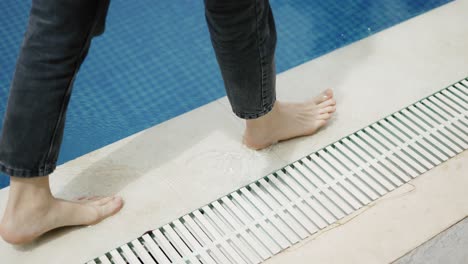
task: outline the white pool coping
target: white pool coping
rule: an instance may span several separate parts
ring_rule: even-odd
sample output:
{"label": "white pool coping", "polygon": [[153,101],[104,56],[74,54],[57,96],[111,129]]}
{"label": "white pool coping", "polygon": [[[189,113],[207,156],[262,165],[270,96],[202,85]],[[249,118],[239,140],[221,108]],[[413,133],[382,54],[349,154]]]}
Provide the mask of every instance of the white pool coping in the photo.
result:
{"label": "white pool coping", "polygon": [[[124,197],[126,204],[119,214],[95,226],[67,229],[53,232],[30,246],[14,247],[0,241],[0,262],[9,263],[82,263],[102,254],[203,205],[349,134],[450,84],[468,76],[468,0],[459,0],[436,9],[360,41],[280,74],[277,79],[277,98],[284,100],[303,100],[328,87],[334,88],[338,104],[338,112],[326,129],[313,136],[289,141],[259,152],[250,150],[240,145],[244,124],[231,113],[226,97],[107,146],[62,165],[51,177],[53,191],[58,197],[71,198],[88,194],[96,195],[117,194]],[[317,234],[267,261],[273,263],[389,263],[468,215],[468,151],[461,154],[342,220],[340,224]],[[0,190],[0,211],[5,207],[8,188]]]}

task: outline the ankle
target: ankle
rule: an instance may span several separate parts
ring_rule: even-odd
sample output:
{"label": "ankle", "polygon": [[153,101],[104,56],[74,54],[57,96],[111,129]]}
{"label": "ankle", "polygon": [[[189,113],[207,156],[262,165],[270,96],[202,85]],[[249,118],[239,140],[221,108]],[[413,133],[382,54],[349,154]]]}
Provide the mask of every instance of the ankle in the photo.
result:
{"label": "ankle", "polygon": [[23,209],[30,211],[35,209],[40,211],[47,209],[51,202],[54,198],[50,190],[49,183],[49,176],[40,176],[42,177],[25,178],[11,177],[9,194],[5,215],[11,215],[23,211]]}
{"label": "ankle", "polygon": [[254,119],[250,119],[246,120],[246,132],[256,133],[261,132],[262,132],[269,129],[274,123],[275,119],[278,115],[280,109],[280,105],[281,103],[277,101],[274,105],[271,111],[264,115],[260,117]]}

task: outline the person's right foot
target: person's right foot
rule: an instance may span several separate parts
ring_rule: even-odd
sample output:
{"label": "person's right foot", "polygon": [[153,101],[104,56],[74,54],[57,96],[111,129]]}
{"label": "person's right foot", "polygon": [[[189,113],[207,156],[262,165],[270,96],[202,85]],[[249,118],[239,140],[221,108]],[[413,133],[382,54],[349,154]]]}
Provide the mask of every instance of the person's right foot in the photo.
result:
{"label": "person's right foot", "polygon": [[25,244],[30,242],[49,231],[60,227],[69,226],[88,225],[95,224],[116,213],[123,207],[123,200],[119,197],[102,197],[82,198],[77,201],[67,201],[55,198],[47,191],[39,190],[35,198],[33,193],[22,192],[21,196],[17,196],[15,188],[11,188],[9,201],[2,220],[0,224],[0,236],[7,242],[13,244]]}
{"label": "person's right foot", "polygon": [[286,103],[278,101],[275,104],[271,112],[259,118],[247,120],[243,143],[248,147],[257,150],[265,148],[280,141],[286,140],[297,137],[311,135],[315,133],[321,128],[326,125],[328,121],[332,116],[336,109],[336,102],[333,96],[333,90],[327,89],[315,97],[304,102],[300,103]]}

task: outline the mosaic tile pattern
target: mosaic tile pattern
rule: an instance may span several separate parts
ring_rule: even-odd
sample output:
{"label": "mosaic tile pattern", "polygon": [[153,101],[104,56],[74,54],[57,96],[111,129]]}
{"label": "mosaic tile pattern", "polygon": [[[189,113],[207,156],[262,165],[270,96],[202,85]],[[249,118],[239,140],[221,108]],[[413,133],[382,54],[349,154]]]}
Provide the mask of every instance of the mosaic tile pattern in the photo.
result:
{"label": "mosaic tile pattern", "polygon": [[[206,26],[202,1],[185,0],[174,2],[146,0],[135,2],[113,0],[109,11],[106,33],[95,40],[76,82],[69,108],[63,144],[59,162],[65,162],[198,107],[225,95],[221,77],[214,56]],[[271,0],[278,30],[277,71],[281,72],[370,35],[448,2],[450,0],[397,0],[393,1],[377,0],[310,1],[304,0]],[[0,5],[3,14],[0,19],[0,116],[4,116],[9,87],[13,75],[15,62],[25,29],[30,3],[25,1],[1,0]],[[0,188],[8,184],[7,177],[0,175]]]}

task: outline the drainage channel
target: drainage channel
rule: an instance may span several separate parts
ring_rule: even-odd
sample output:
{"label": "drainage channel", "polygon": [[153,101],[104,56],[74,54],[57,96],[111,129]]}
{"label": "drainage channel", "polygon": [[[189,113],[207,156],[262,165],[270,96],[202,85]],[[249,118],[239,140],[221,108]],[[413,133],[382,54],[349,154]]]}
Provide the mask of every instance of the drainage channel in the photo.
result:
{"label": "drainage channel", "polygon": [[109,252],[86,263],[88,264],[165,263],[259,263],[341,219],[443,162],[468,149],[468,78],[460,81],[327,146],[217,200],[177,219]]}

